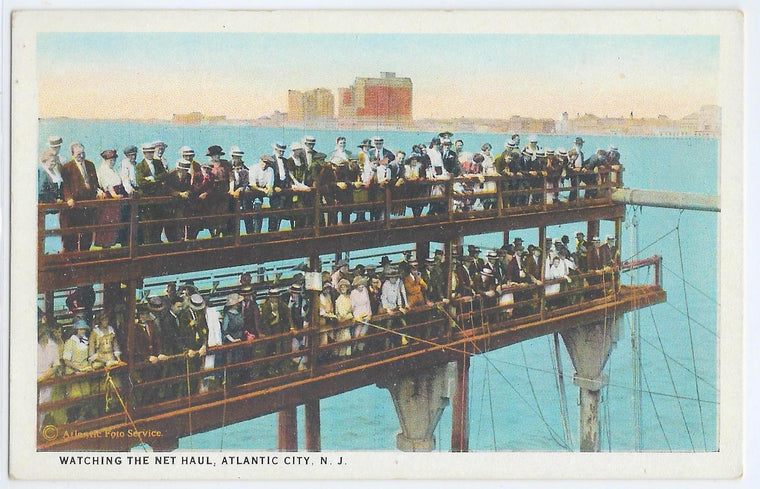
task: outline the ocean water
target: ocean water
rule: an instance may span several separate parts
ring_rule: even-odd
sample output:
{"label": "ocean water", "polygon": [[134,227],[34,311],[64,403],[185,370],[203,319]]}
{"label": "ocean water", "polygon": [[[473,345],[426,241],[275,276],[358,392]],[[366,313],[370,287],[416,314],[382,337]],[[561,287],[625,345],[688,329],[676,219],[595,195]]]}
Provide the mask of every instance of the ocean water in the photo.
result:
{"label": "ocean water", "polygon": [[[718,214],[643,207],[638,209],[641,256],[663,255],[663,283],[668,293],[668,303],[641,310],[643,390],[642,449],[652,451],[715,451],[718,443],[718,369],[717,236]],[[552,360],[551,337],[543,337],[472,358],[470,376],[470,450],[475,451],[565,450],[559,396]],[[169,124],[79,121],[62,119],[40,121],[39,145],[41,150],[48,135],[59,134],[67,144],[76,139],[84,144],[89,158],[98,165],[101,150],[161,139],[169,145],[165,158],[172,168],[182,145],[193,146],[200,162],[209,145],[240,146],[251,163],[261,154],[270,154],[274,141],[289,143],[300,140],[307,132],[294,128],[256,128],[244,126],[176,126]],[[719,142],[713,139],[604,136],[584,136],[587,156],[598,147],[618,146],[625,169],[624,182],[628,187],[717,194]],[[320,401],[323,450],[395,450],[395,435],[400,429],[389,392],[371,385]],[[628,316],[621,325],[619,339],[605,370],[610,382],[602,391],[602,450],[618,451],[635,449],[633,363]],[[276,447],[276,415],[271,415],[180,439],[180,449],[272,450]],[[573,451],[578,449],[578,388],[572,384],[572,365],[563,344],[561,350]],[[351,149],[374,131],[307,131],[317,138],[317,150],[329,154],[338,135],[346,135]],[[430,141],[432,133],[382,131],[387,149],[409,151],[413,143]],[[490,142],[498,154],[508,135],[460,133],[467,151],[477,151],[483,142]],[[451,411],[448,407],[436,431],[437,451],[450,449]],[[633,229],[630,224],[634,210],[630,207],[623,229],[621,256],[625,259],[633,255]],[[465,237],[465,245],[501,246],[501,234]],[[539,136],[539,143],[545,147],[572,147],[573,136]],[[547,229],[547,236],[572,235],[585,224],[573,223]],[[537,230],[512,231],[511,236],[523,236],[527,243],[537,243]],[[299,445],[303,446],[303,410],[299,406]],[[612,223],[603,222],[600,235],[613,234]],[[651,281],[651,275],[642,270],[641,281]]]}

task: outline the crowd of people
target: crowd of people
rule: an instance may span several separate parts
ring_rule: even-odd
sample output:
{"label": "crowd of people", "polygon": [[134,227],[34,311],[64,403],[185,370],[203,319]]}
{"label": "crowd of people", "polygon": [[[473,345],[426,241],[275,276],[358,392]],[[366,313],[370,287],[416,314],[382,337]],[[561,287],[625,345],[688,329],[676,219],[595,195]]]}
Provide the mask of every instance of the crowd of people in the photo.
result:
{"label": "crowd of people", "polygon": [[[39,203],[67,202],[68,208],[60,212],[63,251],[87,251],[93,246],[104,248],[129,244],[129,226],[113,226],[96,231],[65,232],[65,228],[129,222],[129,206],[120,204],[85,207],[75,205],[79,201],[141,197],[172,197],[168,202],[147,201],[139,205],[137,242],[146,244],[196,239],[204,228],[214,237],[235,234],[236,222],[228,217],[211,217],[235,212],[235,206],[245,214],[242,219],[246,234],[262,232],[264,216],[256,212],[265,207],[271,210],[293,209],[291,213],[268,215],[267,232],[278,232],[288,220],[291,230],[314,225],[314,214],[305,210],[314,206],[317,195],[322,206],[367,203],[367,209],[328,210],[320,217],[322,226],[385,219],[386,208],[382,205],[387,187],[401,203],[390,211],[403,216],[408,206],[415,217],[448,213],[444,196],[445,186],[434,182],[458,177],[453,185],[455,211],[495,209],[497,182],[486,177],[508,177],[504,206],[551,204],[582,198],[598,197],[598,187],[610,182],[610,171],[620,170],[620,154],[616,147],[598,150],[587,159],[583,151],[584,139],[576,136],[572,148],[541,148],[535,136],[523,148],[517,133],[505,142],[503,153],[493,154],[491,143],[482,144],[478,152],[466,152],[463,140],[452,140],[453,133],[445,132],[411,147],[409,153],[386,149],[382,136],[362,140],[354,153],[348,149],[346,137],[338,137],[330,154],[316,151],[316,139],[309,135],[287,147],[285,143],[274,142],[272,154],[261,155],[249,166],[244,163],[244,150],[232,145],[228,156],[220,145],[211,145],[205,154],[209,161],[198,163],[195,151],[186,145],[179,149],[179,158],[173,166],[166,160],[167,144],[161,141],[141,144],[142,159],[138,162],[138,146],[130,145],[123,149],[124,158],[117,164],[117,149],[104,149],[100,154],[102,161],[98,167],[86,158],[85,148],[79,142],[70,143],[71,160],[61,163],[62,138],[52,135],[40,157],[38,175]],[[566,199],[558,191],[565,180],[571,184]],[[417,199],[406,205],[403,199]]]}
{"label": "crowd of people", "polygon": [[[601,297],[605,289],[582,290],[585,286],[611,282],[620,258],[614,237],[587,239],[582,231],[576,233],[572,252],[569,236],[545,240],[546,258],[542,259],[542,247],[533,243],[525,247],[521,238],[499,248],[486,250],[483,257],[479,246],[453,246],[450,278],[443,250],[435,250],[431,257],[413,261],[411,251],[404,252],[400,261],[394,263],[385,255],[377,266],[350,265],[342,259],[323,272],[321,290],[315,293],[315,303],[305,289],[305,277],[299,273],[291,278],[289,288],[271,287],[259,298],[249,273],[243,273],[218,306],[210,306],[211,294],[204,295],[192,282],[168,283],[163,294],[150,296],[139,302],[134,320],[131,356],[127,357],[120,346],[128,344],[126,321],[114,313],[117,308],[124,312],[126,297],[105,299],[101,310],[95,311],[95,293],[91,285],[74,289],[65,301],[74,319],[66,334],[40,310],[38,357],[39,381],[123,365],[129,357],[135,362],[129,383],[134,386],[131,402],[144,405],[216,388],[221,381],[236,384],[309,368],[311,351],[307,331],[312,321],[318,321],[318,363],[328,363],[401,345],[416,337],[432,339],[445,333],[446,328],[428,326],[405,333],[391,333],[440,316],[454,300],[453,314],[465,314],[476,309],[500,306],[499,319],[536,313],[539,290],[543,288],[547,309],[561,307],[579,300]],[[68,383],[40,386],[39,403],[108,393],[108,386],[101,377],[86,376]],[[41,413],[47,424],[60,424],[88,418],[115,408],[115,401],[99,399],[71,407]],[[227,365],[231,372],[222,378],[217,370],[202,376],[203,371]],[[468,316],[457,327],[477,327],[479,319]],[[273,359],[233,368],[234,364],[272,357]],[[209,348],[228,344],[240,345],[221,351]],[[173,376],[176,382],[149,384]],[[580,289],[576,295],[560,294],[572,288]],[[190,381],[186,374],[201,373]]]}

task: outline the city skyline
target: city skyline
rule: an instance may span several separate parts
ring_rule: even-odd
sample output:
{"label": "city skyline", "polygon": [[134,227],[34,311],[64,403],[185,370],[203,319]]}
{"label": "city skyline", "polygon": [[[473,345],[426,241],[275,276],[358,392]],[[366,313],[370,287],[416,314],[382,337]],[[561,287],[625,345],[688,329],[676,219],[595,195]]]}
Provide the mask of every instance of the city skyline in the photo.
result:
{"label": "city skyline", "polygon": [[[45,33],[38,36],[39,117],[171,119],[172,114],[197,111],[245,120],[287,109],[287,89],[302,90],[323,87],[336,92],[360,76],[375,76],[382,71],[393,71],[414,81],[414,119],[471,117],[498,118],[516,114],[538,118],[558,118],[562,112],[623,116],[633,111],[639,117],[655,117],[661,114],[674,118],[684,117],[698,107],[717,103],[719,38],[710,36],[512,35],[406,34],[112,33]],[[445,56],[430,55],[439,52],[446,45]]]}

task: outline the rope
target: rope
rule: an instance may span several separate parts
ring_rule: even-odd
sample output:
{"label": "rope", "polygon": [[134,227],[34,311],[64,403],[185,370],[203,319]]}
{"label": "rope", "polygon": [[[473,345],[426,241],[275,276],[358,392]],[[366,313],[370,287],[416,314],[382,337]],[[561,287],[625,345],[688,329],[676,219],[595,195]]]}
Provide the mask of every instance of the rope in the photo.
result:
{"label": "rope", "polygon": [[[681,367],[690,374],[694,375],[694,372],[687,366],[680,362],[675,358],[669,355],[665,352],[659,347],[649,340],[642,336],[642,341],[657,351],[661,353],[668,359],[677,365]],[[698,379],[712,389],[717,391],[717,387],[713,384],[707,379],[701,376],[698,376]]]}
{"label": "rope", "polygon": [[[553,440],[561,447],[571,451],[571,448],[562,441],[559,436],[545,419],[542,414],[535,410],[531,404],[525,398],[514,386],[498,368],[494,365],[492,360],[481,350],[477,346],[473,340],[472,344],[473,348],[478,351],[487,362],[494,367],[494,368],[499,375],[518,396],[534,413],[538,415],[547,428],[548,431]],[[445,315],[449,317],[454,324],[460,331],[464,331],[461,326],[454,317],[445,310],[445,308],[439,308]]]}
{"label": "rope", "polygon": [[[537,411],[540,418],[546,423],[544,415],[537,397],[530,373],[530,372],[527,368],[527,359],[524,348],[524,342],[520,342],[520,345],[524,362],[526,367],[526,374],[528,381],[530,387],[531,393],[536,404]],[[565,444],[565,446],[568,450],[570,449],[569,445]]]}
{"label": "rope", "polygon": [[[650,401],[651,401],[654,411],[656,417],[662,433],[667,445],[670,452],[672,452],[672,448],[669,441],[663,426],[662,421],[655,404],[653,396],[651,392],[649,392]],[[642,370],[643,378],[648,390],[650,389],[647,377],[645,371]]]}
{"label": "rope", "polygon": [[[691,322],[699,326],[714,336],[719,337],[718,332],[714,331],[708,326],[692,318],[691,318]],[[686,317],[690,317],[687,313],[679,309],[669,302],[664,303],[669,306],[677,312]]]}
{"label": "rope", "polygon": [[547,335],[550,351],[551,353],[553,349],[552,363],[555,373],[555,382],[560,402],[560,411],[566,442],[569,446],[573,446],[572,437],[569,422],[568,410],[564,385],[564,376],[561,362],[559,344],[559,333],[553,333],[554,345]]}
{"label": "rope", "polygon": [[223,379],[222,383],[223,389],[223,397],[224,403],[223,402],[222,422],[222,429],[220,445],[220,450],[222,450],[224,446],[224,442],[226,431],[226,421],[227,399],[227,368],[225,367],[223,374]]}
{"label": "rope", "polygon": [[[660,346],[660,350],[664,356],[666,366],[673,390],[676,395],[678,395],[677,389],[667,356],[665,356],[664,347],[657,323],[652,310],[651,305],[649,308],[652,319]],[[692,451],[696,451],[693,440],[680,399],[679,398],[678,404],[682,419],[692,447]]]}
{"label": "rope", "polygon": [[[685,281],[683,283],[684,298],[686,309],[688,328],[689,326],[689,335],[692,361],[695,374],[694,378],[699,410],[701,427],[703,440],[703,445],[706,451],[707,450],[702,405],[700,399],[700,393],[698,380],[696,376],[697,371],[692,329],[691,324],[691,319]],[[678,232],[677,234],[678,238],[679,253],[681,272],[682,276],[685,276],[680,231],[680,218],[684,211],[682,209],[679,215],[679,220],[677,228]]]}
{"label": "rope", "polygon": [[[684,400],[696,401],[698,399],[692,397],[677,395],[654,391],[641,391],[647,393],[651,392],[651,394],[664,397],[683,399]],[[503,360],[493,360],[493,362],[500,363],[517,367],[525,368],[525,365]],[[552,371],[535,367],[528,367],[531,371],[536,371],[552,375],[554,374]],[[625,385],[610,383],[610,386],[623,389],[629,391],[633,391],[633,388]],[[719,405],[718,401],[703,400],[702,403],[711,404]],[[584,380],[590,380],[589,378]]]}
{"label": "rope", "polygon": [[[192,413],[191,409],[192,405],[191,401],[190,384],[190,375],[189,356],[185,354],[186,372],[186,384],[187,390],[188,410],[188,422],[189,434],[192,438],[193,432],[192,425]],[[190,437],[191,449],[192,447],[192,439]]]}
{"label": "rope", "polygon": [[663,263],[660,265],[674,275],[679,279],[684,282],[701,295],[720,307],[720,303],[713,297],[703,291],[698,287],[687,280],[682,276],[672,269],[668,267]]}
{"label": "rope", "polygon": [[486,378],[488,382],[489,404],[491,419],[491,423],[493,443],[493,447],[494,451],[497,451],[497,442],[495,426],[495,422],[492,397],[492,392],[490,378],[490,366],[486,364]]}
{"label": "rope", "polygon": [[138,429],[124,401],[115,385],[110,373],[110,369],[106,368],[106,383],[111,386],[116,395],[118,400],[121,405],[124,412],[138,437],[138,439],[144,451],[148,451],[147,450],[146,446]]}
{"label": "rope", "polygon": [[[499,375],[527,406],[535,413],[539,415],[547,428],[551,437],[561,447],[570,450],[570,448],[559,439],[556,433],[548,423],[533,407],[505,376],[494,365],[494,368]],[[403,336],[416,341],[439,347],[446,350],[458,353],[471,354],[465,350],[461,350],[443,345],[424,339],[411,336],[365,321],[358,321],[374,328],[400,336]],[[462,332],[463,330],[454,317],[445,310],[445,308],[438,309],[443,312]],[[474,348],[489,364],[493,365],[493,361],[472,342]]]}

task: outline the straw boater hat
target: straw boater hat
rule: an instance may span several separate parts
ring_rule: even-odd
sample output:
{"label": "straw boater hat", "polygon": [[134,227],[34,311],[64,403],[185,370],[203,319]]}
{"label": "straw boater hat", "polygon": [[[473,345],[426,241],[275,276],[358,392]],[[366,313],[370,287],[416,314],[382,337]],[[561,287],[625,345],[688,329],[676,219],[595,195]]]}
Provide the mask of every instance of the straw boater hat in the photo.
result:
{"label": "straw boater hat", "polygon": [[345,285],[345,286],[350,287],[351,285],[351,284],[346,278],[342,279],[338,282],[338,288],[339,288]]}
{"label": "straw boater hat", "polygon": [[371,146],[371,142],[370,139],[366,138],[356,147],[362,148],[363,147],[367,147]]}
{"label": "straw boater hat", "polygon": [[297,293],[301,293],[303,290],[303,286],[299,283],[292,283],[289,289],[290,292]]}
{"label": "straw boater hat", "polygon": [[273,288],[271,288],[267,290],[267,296],[270,297],[278,297],[279,295],[279,291]]}
{"label": "straw boater hat", "polygon": [[241,158],[244,154],[244,152],[237,146],[232,146],[230,149],[230,155],[233,156],[241,156]]}
{"label": "straw boater hat", "polygon": [[59,136],[50,136],[48,139],[48,145],[50,148],[54,148],[59,147],[62,145],[62,138]]}
{"label": "straw boater hat", "polygon": [[191,162],[183,159],[177,162],[177,168],[179,169],[186,170],[190,170],[192,166]]}
{"label": "straw boater hat", "polygon": [[324,280],[322,284],[323,291],[326,288],[333,288],[331,280]]}
{"label": "straw boater hat", "polygon": [[233,292],[227,296],[225,306],[233,306],[238,304],[243,301],[243,297],[239,294]]}
{"label": "straw boater hat", "polygon": [[195,155],[195,153],[193,149],[188,146],[182,146],[179,151],[179,154],[183,156],[188,155]]}
{"label": "straw boater hat", "polygon": [[203,309],[205,305],[205,301],[201,295],[196,293],[197,294],[193,294],[190,298],[190,308],[194,310],[198,311]]}

